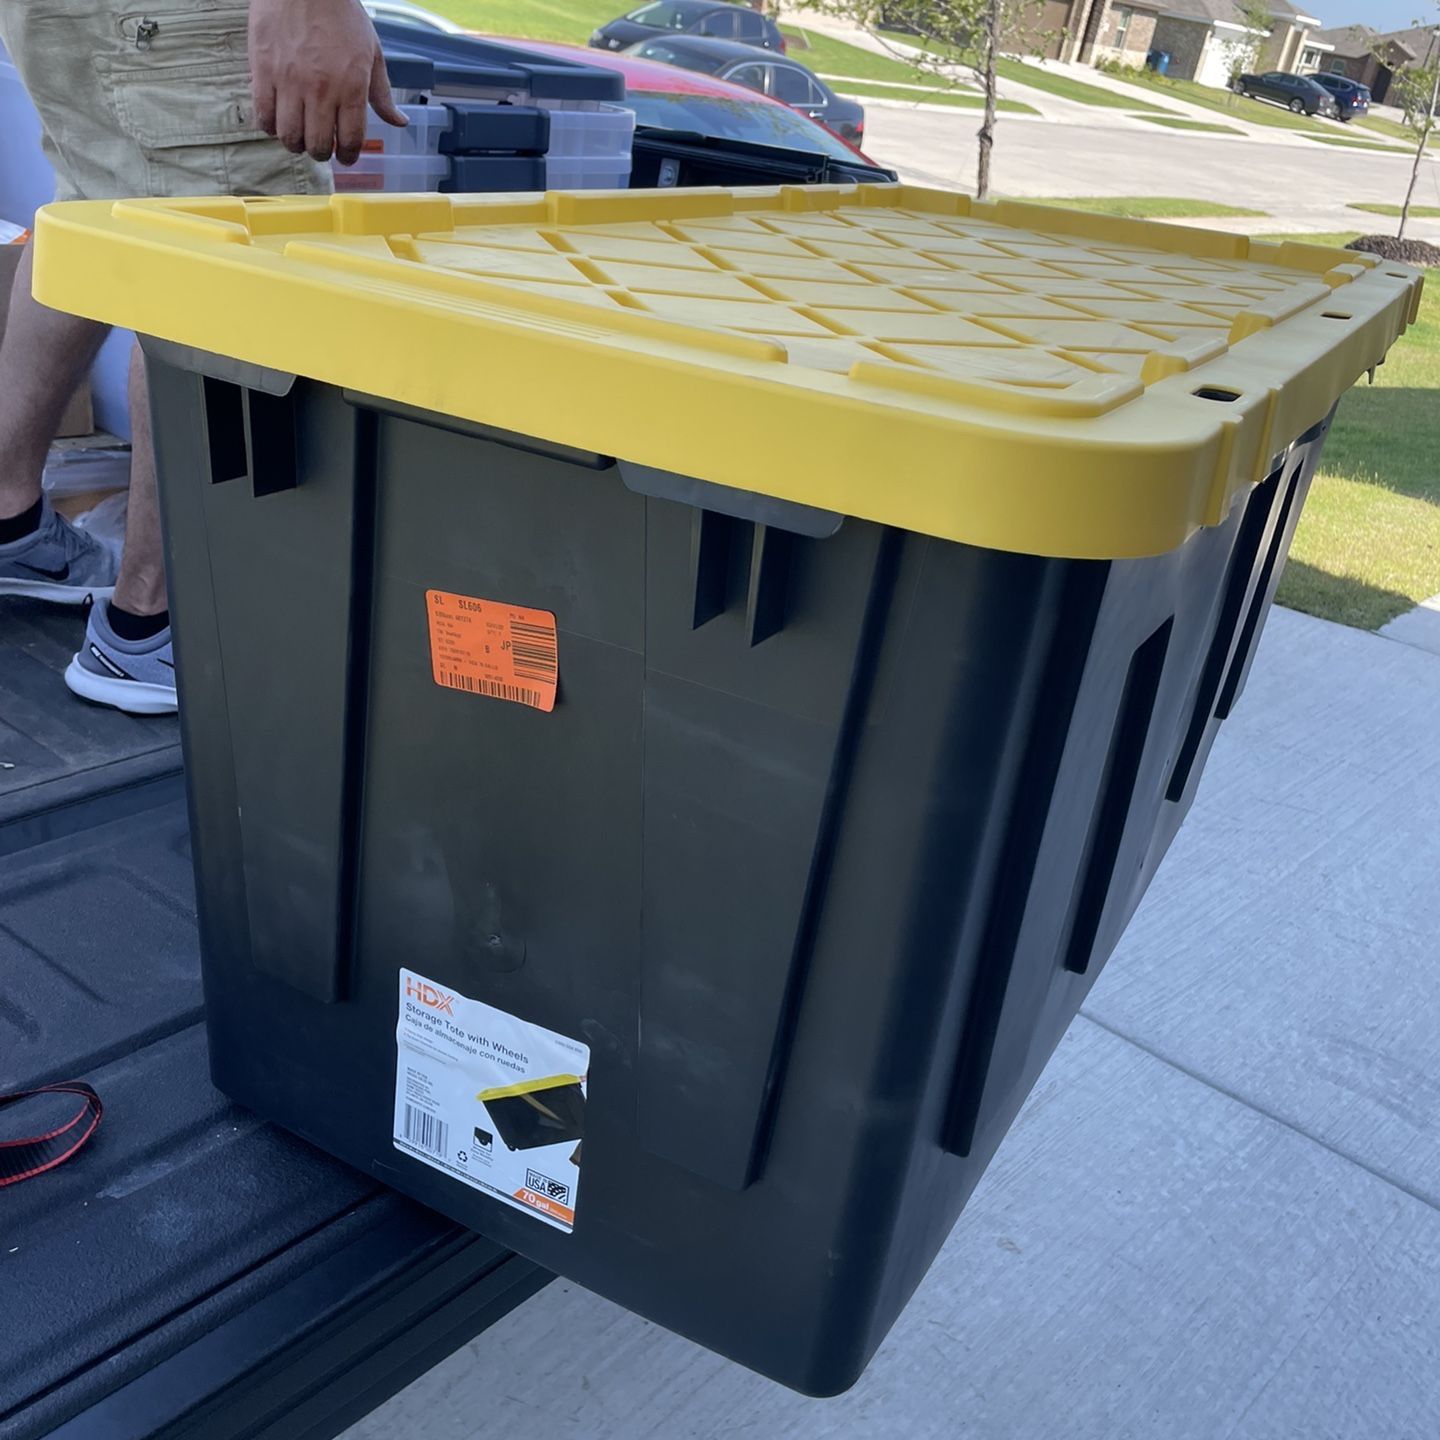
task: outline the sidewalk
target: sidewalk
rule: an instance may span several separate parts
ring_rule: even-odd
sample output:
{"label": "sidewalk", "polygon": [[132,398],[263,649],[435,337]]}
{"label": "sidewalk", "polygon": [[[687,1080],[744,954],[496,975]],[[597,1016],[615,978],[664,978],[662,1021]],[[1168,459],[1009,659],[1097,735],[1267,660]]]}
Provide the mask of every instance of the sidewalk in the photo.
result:
{"label": "sidewalk", "polygon": [[474,1440],[489,1434],[542,1434],[549,1440],[725,1440],[738,1434],[801,1440],[1000,1440],[1153,1436],[1171,1440],[1432,1440],[1440,1430],[1440,992],[1435,983],[1435,937],[1440,931],[1439,761],[1432,742],[1440,695],[1440,656],[1280,609],[1272,614],[1248,691],[1220,737],[1193,812],[1135,921],[910,1308],[857,1388],[833,1402],[805,1401],[571,1286],[558,1282],[349,1431],[345,1440]]}

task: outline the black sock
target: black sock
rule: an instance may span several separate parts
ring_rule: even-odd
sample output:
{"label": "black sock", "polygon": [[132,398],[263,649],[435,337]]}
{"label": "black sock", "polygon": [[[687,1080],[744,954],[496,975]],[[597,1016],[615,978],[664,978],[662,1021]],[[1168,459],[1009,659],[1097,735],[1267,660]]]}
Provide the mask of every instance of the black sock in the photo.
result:
{"label": "black sock", "polygon": [[0,518],[0,544],[8,544],[27,537],[37,530],[41,522],[43,507],[43,499],[38,499],[33,505],[18,515],[8,519]]}
{"label": "black sock", "polygon": [[155,615],[138,615],[123,609],[112,600],[108,603],[107,612],[110,627],[118,638],[131,642],[140,642],[153,638],[169,625],[169,614],[168,609]]}

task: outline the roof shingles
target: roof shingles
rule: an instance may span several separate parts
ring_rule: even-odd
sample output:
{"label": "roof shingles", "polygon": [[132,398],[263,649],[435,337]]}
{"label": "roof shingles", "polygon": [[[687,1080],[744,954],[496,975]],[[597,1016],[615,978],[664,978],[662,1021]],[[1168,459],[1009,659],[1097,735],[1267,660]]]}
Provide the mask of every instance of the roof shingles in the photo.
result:
{"label": "roof shingles", "polygon": [[[1164,0],[1160,8],[1163,14],[1177,18],[1212,24],[1219,23],[1239,25],[1243,23],[1234,0]],[[1270,9],[1275,18],[1282,22],[1296,23],[1305,12],[1287,0],[1271,0]]]}

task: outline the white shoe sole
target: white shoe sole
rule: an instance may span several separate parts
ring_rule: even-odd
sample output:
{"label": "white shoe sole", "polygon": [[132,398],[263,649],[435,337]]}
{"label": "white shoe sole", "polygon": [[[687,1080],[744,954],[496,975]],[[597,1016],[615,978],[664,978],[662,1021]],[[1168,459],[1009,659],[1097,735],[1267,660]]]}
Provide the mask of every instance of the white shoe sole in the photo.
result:
{"label": "white shoe sole", "polygon": [[157,715],[175,713],[178,707],[175,687],[97,675],[80,664],[77,657],[71,661],[64,674],[65,683],[72,692],[86,700],[137,715]]}
{"label": "white shoe sole", "polygon": [[80,605],[89,600],[111,599],[114,586],[86,587],[56,582],[22,580],[8,577],[0,577],[0,596],[26,597],[61,604]]}

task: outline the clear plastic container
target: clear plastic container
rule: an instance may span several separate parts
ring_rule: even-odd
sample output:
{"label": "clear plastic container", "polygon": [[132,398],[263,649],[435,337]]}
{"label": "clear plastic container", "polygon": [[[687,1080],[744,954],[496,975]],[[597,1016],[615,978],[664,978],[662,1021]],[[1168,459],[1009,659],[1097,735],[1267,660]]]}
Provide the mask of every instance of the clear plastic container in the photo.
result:
{"label": "clear plastic container", "polygon": [[335,187],[338,192],[394,192],[409,193],[437,191],[449,172],[448,158],[437,155],[399,155],[374,152],[363,154],[354,166],[333,165]]}
{"label": "clear plastic container", "polygon": [[550,191],[609,189],[628,189],[632,165],[629,152],[619,156],[557,156],[553,151],[546,157],[546,188]]}
{"label": "clear plastic container", "polygon": [[48,453],[42,476],[42,488],[48,499],[57,500],[129,487],[131,447],[116,436],[97,433],[91,435],[55,441]]}
{"label": "clear plastic container", "polygon": [[597,108],[580,110],[547,108],[549,112],[550,134],[548,153],[550,158],[579,156],[596,158],[604,156],[628,158],[631,154],[635,124],[634,112],[619,106],[601,105]]}
{"label": "clear plastic container", "polygon": [[387,156],[433,156],[439,153],[440,136],[451,124],[450,112],[442,104],[400,105],[409,123],[403,128],[390,125],[380,118],[373,110],[369,111],[364,149],[366,154],[383,154]]}

